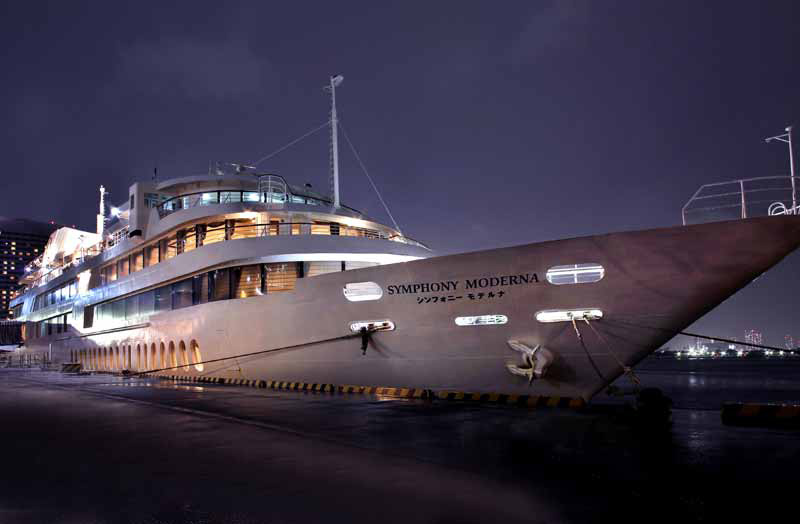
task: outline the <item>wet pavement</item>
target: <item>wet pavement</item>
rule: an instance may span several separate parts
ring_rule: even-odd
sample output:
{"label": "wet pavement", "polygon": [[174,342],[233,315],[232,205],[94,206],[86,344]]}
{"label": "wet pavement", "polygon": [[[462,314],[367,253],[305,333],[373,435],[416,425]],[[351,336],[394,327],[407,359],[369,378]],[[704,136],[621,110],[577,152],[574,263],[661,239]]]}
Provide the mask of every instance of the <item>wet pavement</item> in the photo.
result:
{"label": "wet pavement", "polygon": [[796,511],[795,493],[800,489],[800,431],[726,427],[720,423],[719,406],[722,401],[800,401],[800,361],[706,362],[646,361],[638,371],[643,384],[661,388],[675,401],[671,428],[643,428],[631,422],[617,399],[599,396],[588,411],[532,410],[508,406],[276,391],[229,386],[180,384],[154,379],[126,379],[108,375],[71,376],[36,370],[0,369],[0,523],[209,523],[394,522],[467,523],[492,522],[691,522],[765,520]]}

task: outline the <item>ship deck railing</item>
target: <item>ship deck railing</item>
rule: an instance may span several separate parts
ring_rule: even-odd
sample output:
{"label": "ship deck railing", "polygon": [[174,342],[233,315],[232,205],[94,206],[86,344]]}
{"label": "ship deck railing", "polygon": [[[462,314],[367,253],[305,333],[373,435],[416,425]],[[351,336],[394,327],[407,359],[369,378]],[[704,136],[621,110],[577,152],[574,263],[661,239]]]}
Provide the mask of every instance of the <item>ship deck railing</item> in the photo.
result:
{"label": "ship deck railing", "polygon": [[202,230],[196,228],[194,238],[177,238],[168,242],[167,247],[179,254],[187,251],[187,245],[199,247],[210,243],[206,238],[217,238],[225,241],[245,238],[275,236],[326,235],[386,240],[398,242],[422,248],[429,251],[431,249],[421,242],[399,234],[390,234],[374,229],[351,226],[335,222],[275,222],[263,224],[235,224],[230,221],[217,227],[207,227]]}
{"label": "ship deck railing", "polygon": [[54,260],[49,266],[43,267],[43,254],[38,257],[25,266],[23,277],[19,280],[21,284],[30,289],[43,285],[58,277],[71,267],[79,265],[103,252],[104,246],[103,241],[96,244],[85,248],[78,249],[71,257]]}
{"label": "ship deck railing", "polygon": [[791,215],[800,214],[800,177],[793,177],[786,175],[740,179],[702,185],[686,203],[682,209],[682,219],[683,225],[750,218],[762,216]]}

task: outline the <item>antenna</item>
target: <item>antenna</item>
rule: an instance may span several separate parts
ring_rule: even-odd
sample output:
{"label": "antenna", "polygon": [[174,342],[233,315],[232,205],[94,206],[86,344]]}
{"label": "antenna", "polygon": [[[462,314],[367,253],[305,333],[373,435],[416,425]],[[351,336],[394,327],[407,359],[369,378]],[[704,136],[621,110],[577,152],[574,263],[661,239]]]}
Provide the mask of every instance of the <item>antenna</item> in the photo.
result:
{"label": "antenna", "polygon": [[340,200],[338,164],[338,122],[336,108],[335,88],[339,86],[343,81],[343,75],[330,76],[330,84],[323,89],[331,92],[331,116],[330,120],[331,134],[331,172],[333,185],[334,201],[334,208],[340,207]]}

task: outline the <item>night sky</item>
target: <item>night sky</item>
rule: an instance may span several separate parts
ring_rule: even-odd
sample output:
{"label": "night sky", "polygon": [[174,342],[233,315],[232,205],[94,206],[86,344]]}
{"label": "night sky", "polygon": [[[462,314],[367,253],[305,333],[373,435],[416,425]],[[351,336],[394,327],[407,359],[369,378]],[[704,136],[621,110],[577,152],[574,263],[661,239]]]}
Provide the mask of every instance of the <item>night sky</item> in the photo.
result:
{"label": "night sky", "polygon": [[[800,118],[798,2],[495,1],[491,2],[218,2],[4,2],[0,8],[0,91],[1,215],[61,222],[92,231],[100,183],[110,189],[112,202],[122,202],[132,181],[149,178],[157,165],[160,178],[205,173],[210,161],[254,161],[326,121],[329,101],[321,88],[331,74],[343,73],[345,80],[338,95],[341,120],[405,233],[444,254],[621,230],[678,225],[681,207],[700,184],[739,178],[789,174],[786,145],[762,141]],[[786,332],[800,338],[796,298],[800,293],[800,254],[795,254],[693,326],[702,332],[742,338],[745,327],[764,330],[765,342],[782,345]],[[325,130],[259,166],[297,183],[328,191],[328,137]],[[385,222],[386,214],[344,143],[342,149],[342,201]]]}

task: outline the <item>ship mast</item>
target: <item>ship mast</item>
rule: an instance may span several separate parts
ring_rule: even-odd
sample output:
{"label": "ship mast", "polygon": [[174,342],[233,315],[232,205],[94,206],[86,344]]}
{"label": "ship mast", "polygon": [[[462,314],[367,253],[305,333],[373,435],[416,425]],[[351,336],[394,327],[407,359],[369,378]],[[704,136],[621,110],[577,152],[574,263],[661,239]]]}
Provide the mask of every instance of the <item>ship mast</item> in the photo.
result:
{"label": "ship mast", "polygon": [[105,227],[105,203],[104,199],[105,197],[106,191],[103,185],[99,186],[100,195],[99,208],[99,212],[96,218],[96,231],[98,235],[102,235],[104,231]]}
{"label": "ship mast", "polygon": [[342,74],[330,77],[330,85],[325,87],[331,94],[331,109],[330,116],[331,138],[331,171],[334,199],[334,208],[340,208],[340,200],[338,164],[338,121],[336,107],[335,88],[341,84],[343,80]]}

